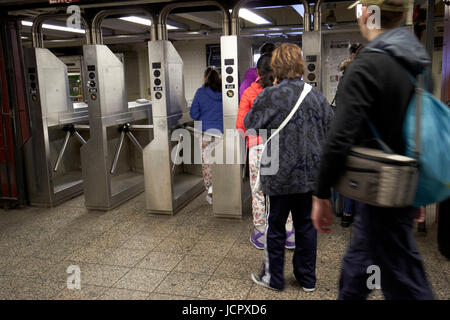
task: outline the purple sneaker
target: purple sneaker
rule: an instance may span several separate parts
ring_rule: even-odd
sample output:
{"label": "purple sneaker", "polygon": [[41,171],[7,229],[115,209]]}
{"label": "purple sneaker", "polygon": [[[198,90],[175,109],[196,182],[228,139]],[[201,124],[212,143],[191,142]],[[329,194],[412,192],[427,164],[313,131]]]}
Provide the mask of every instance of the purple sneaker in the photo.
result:
{"label": "purple sneaker", "polygon": [[259,231],[255,226],[254,229],[251,235],[250,240],[250,241],[256,248],[261,250],[264,249],[264,232]]}
{"label": "purple sneaker", "polygon": [[293,227],[291,231],[286,231],[286,237],[285,248],[290,250],[294,250],[295,248],[295,229],[294,231]]}

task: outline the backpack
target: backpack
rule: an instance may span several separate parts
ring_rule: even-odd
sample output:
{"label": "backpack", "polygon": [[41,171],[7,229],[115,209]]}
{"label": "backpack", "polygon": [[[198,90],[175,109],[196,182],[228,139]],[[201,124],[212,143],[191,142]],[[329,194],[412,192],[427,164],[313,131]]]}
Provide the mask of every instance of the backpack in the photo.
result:
{"label": "backpack", "polygon": [[406,113],[403,125],[403,136],[405,143],[405,155],[416,159],[419,163],[419,179],[416,193],[413,204],[415,207],[424,206],[433,203],[440,202],[450,197],[450,108],[437,99],[423,88],[422,76],[419,76],[417,80],[410,75],[411,80],[415,86],[415,92],[412,96]]}
{"label": "backpack", "polygon": [[[430,92],[426,91],[423,85],[424,74],[418,75],[417,79],[399,63],[406,71],[415,88],[415,91],[410,100],[403,125],[403,136],[405,143],[405,156],[411,157],[417,160],[419,164],[419,174],[417,190],[412,205],[416,207],[425,206],[429,204],[440,202],[450,197],[450,108],[433,96]],[[371,51],[381,52],[390,56],[395,59],[389,52],[376,48],[370,48]]]}

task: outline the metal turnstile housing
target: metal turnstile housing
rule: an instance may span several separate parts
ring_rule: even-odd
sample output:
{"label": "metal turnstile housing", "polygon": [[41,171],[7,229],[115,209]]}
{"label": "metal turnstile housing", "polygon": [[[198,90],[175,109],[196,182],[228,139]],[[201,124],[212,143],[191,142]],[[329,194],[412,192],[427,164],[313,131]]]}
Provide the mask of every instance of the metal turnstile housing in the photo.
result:
{"label": "metal turnstile housing", "polygon": [[83,103],[77,104],[79,108],[74,108],[74,104],[70,100],[67,69],[66,65],[47,49],[43,48],[29,48],[25,50],[26,78],[29,98],[32,138],[25,144],[25,162],[29,197],[31,205],[46,206],[53,206],[81,194],[83,190],[82,185],[83,181],[81,172],[80,147],[82,142],[88,135],[83,132],[84,138],[77,132],[79,139],[69,139],[74,133],[73,126],[79,124],[87,125],[88,119],[87,105]]}
{"label": "metal turnstile housing", "polygon": [[[126,96],[124,70],[123,64],[111,50],[106,45],[84,45],[83,49],[85,74],[88,79],[87,86],[89,110],[90,136],[88,143],[81,148],[81,153],[86,207],[90,209],[103,210],[110,210],[143,192],[144,186],[142,156],[133,144],[133,140],[128,141],[122,138],[121,128],[127,125],[151,125],[151,101],[143,104],[135,103],[127,103]],[[149,142],[152,138],[151,131],[139,131],[140,139],[144,144]]]}
{"label": "metal turnstile housing", "polygon": [[[173,165],[172,154],[175,150],[180,136],[173,131],[181,125],[192,121],[189,116],[184,87],[184,80],[183,61],[173,46],[171,42],[162,40],[148,42],[150,69],[153,106],[154,139],[144,150],[144,161],[146,208],[148,212],[160,214],[174,214],[204,190],[200,164],[187,164]],[[195,151],[199,152],[198,142],[191,135],[183,137],[191,140],[191,154],[195,156]]]}
{"label": "metal turnstile housing", "polygon": [[[238,36],[221,36],[222,82],[223,102],[224,138],[223,144],[224,148],[224,164],[217,164],[213,166],[212,176],[213,178],[213,212],[216,217],[231,218],[241,219],[246,211],[250,211],[251,205],[251,194],[249,181],[246,176],[244,163],[246,158],[246,150],[244,138],[237,133],[236,124],[239,102],[238,45]],[[234,164],[226,164],[227,155],[232,155],[234,160]],[[231,143],[230,139],[235,140]]]}

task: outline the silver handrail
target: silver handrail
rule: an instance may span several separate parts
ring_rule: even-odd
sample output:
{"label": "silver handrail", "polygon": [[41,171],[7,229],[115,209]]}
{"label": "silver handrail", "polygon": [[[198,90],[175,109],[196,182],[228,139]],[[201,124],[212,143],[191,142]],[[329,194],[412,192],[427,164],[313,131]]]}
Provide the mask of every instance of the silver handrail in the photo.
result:
{"label": "silver handrail", "polygon": [[[43,36],[42,31],[42,26],[45,20],[52,18],[67,18],[71,16],[71,14],[63,13],[54,13],[52,14],[43,14],[36,16],[33,21],[32,30],[32,46],[35,48],[44,48]],[[85,35],[87,44],[92,44],[91,31],[91,27],[83,15],[80,16],[81,20],[85,27]]]}
{"label": "silver handrail", "polygon": [[140,8],[120,9],[111,9],[103,10],[97,13],[94,17],[92,21],[92,28],[93,36],[92,34],[93,44],[103,44],[103,37],[101,27],[103,20],[107,17],[113,15],[131,14],[142,13],[149,17],[151,21],[151,27],[150,32],[151,40],[153,41],[157,39],[156,20],[154,13],[145,8],[139,7]]}
{"label": "silver handrail", "polygon": [[160,11],[158,19],[158,40],[168,40],[167,25],[167,18],[170,12],[175,9],[179,8],[194,7],[200,7],[213,6],[217,7],[222,11],[223,15],[223,22],[222,26],[224,35],[230,35],[230,16],[229,12],[225,9],[223,5],[216,1],[194,1],[190,2],[176,3],[171,3],[167,5]]}

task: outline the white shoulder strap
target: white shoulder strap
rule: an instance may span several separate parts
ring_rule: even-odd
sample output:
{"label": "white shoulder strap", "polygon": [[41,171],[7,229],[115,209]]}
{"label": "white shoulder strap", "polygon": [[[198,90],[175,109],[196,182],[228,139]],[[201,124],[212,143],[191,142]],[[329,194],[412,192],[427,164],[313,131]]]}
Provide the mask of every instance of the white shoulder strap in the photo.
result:
{"label": "white shoulder strap", "polygon": [[265,149],[265,147],[271,139],[279,133],[286,125],[297,111],[299,107],[312,88],[312,86],[307,83],[304,83],[304,87],[300,96],[296,104],[284,121],[282,122],[280,126],[270,137],[266,142],[264,146]]}

